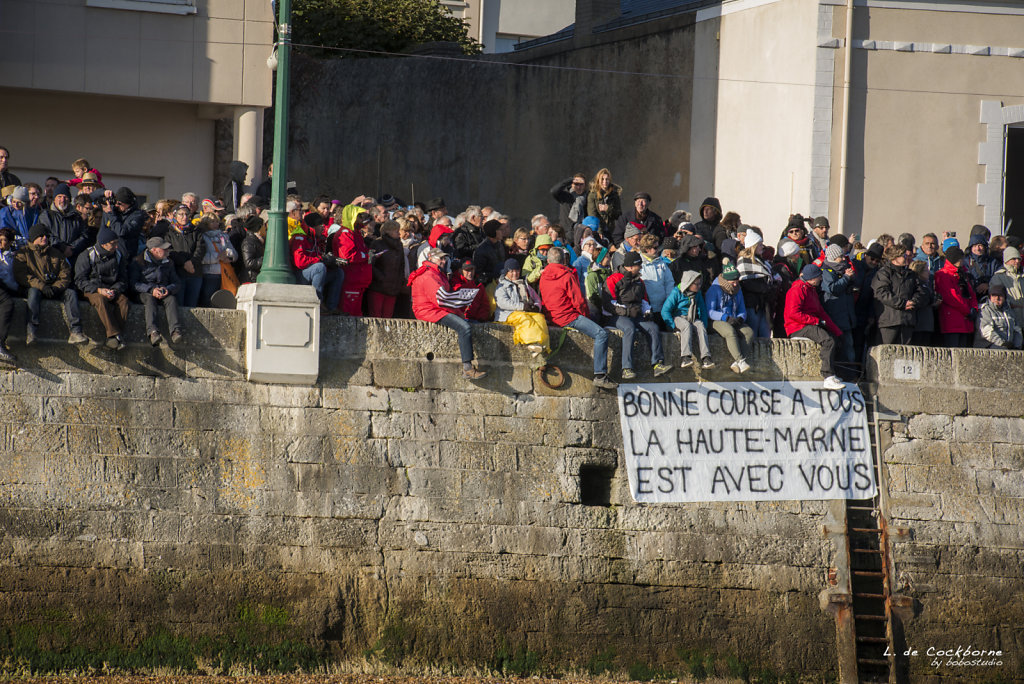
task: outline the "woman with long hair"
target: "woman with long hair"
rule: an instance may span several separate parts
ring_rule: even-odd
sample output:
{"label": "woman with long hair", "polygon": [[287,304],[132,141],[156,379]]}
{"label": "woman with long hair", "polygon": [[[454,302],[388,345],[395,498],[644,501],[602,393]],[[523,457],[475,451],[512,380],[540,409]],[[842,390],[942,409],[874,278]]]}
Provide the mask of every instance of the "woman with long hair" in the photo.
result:
{"label": "woman with long hair", "polygon": [[587,203],[587,215],[597,217],[600,222],[599,230],[606,243],[610,241],[613,228],[621,213],[621,194],[622,188],[612,182],[611,173],[607,168],[603,168],[597,172],[591,183]]}

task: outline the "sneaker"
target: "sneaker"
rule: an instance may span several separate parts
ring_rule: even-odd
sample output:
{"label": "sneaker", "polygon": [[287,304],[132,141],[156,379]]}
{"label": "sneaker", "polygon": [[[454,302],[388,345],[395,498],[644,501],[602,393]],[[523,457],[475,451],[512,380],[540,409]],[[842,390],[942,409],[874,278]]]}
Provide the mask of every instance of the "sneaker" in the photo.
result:
{"label": "sneaker", "polygon": [[183,333],[179,330],[175,330],[171,332],[171,339],[170,337],[172,343],[177,344],[181,342],[184,338]]}
{"label": "sneaker", "polygon": [[830,390],[839,390],[844,389],[845,385],[843,381],[838,377],[834,375],[832,375],[824,379],[823,384],[823,388]]}
{"label": "sneaker", "polygon": [[711,357],[704,357],[702,360],[701,367],[704,369],[711,369],[715,367],[715,364]]}
{"label": "sneaker", "polygon": [[623,368],[621,372],[621,376],[623,380],[630,380],[635,379],[636,373],[631,369],[627,369]]}
{"label": "sneaker", "polygon": [[469,380],[478,380],[484,378],[487,374],[486,372],[475,368],[463,370],[463,377]]}
{"label": "sneaker", "polygon": [[750,369],[750,365],[745,359],[741,359],[736,362],[736,364],[739,368],[738,372],[741,374],[746,372]]}
{"label": "sneaker", "polygon": [[31,331],[27,331],[25,338],[25,345],[26,347],[34,345],[36,341],[36,337],[35,333]]}
{"label": "sneaker", "polygon": [[693,366],[694,360],[690,357],[685,357],[680,360],[679,367],[683,369]]}
{"label": "sneaker", "polygon": [[0,344],[0,363],[7,364],[13,366],[17,366],[17,359],[13,353],[2,344]]}
{"label": "sneaker", "polygon": [[73,330],[70,334],[68,341],[69,344],[84,344],[88,343],[89,339],[79,330]]}
{"label": "sneaker", "polygon": [[618,384],[610,380],[604,375],[599,376],[595,376],[593,380],[593,386],[600,389],[611,390],[617,390]]}
{"label": "sneaker", "polygon": [[663,375],[669,372],[672,368],[672,366],[667,364],[662,363],[654,364],[653,371],[653,375],[656,377]]}
{"label": "sneaker", "polygon": [[120,336],[107,337],[105,344],[107,348],[117,351],[123,350],[125,346]]}
{"label": "sneaker", "polygon": [[159,346],[164,340],[164,339],[160,332],[156,331],[149,334],[149,339],[152,346],[155,347]]}
{"label": "sneaker", "polygon": [[535,358],[540,355],[543,351],[543,347],[540,345],[532,344],[527,346],[527,348],[531,353],[531,357]]}

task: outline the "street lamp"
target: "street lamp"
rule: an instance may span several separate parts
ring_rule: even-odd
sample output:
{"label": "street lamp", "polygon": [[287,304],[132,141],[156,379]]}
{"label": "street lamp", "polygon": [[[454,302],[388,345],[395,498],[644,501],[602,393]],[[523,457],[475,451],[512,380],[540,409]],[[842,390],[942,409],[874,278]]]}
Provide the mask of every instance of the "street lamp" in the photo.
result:
{"label": "street lamp", "polygon": [[291,0],[278,0],[279,11],[275,52],[271,59],[276,55],[276,90],[274,100],[275,113],[272,188],[264,264],[257,278],[256,283],[294,284],[288,249],[286,199],[287,171],[287,145],[289,90],[289,63],[291,34],[290,13]]}

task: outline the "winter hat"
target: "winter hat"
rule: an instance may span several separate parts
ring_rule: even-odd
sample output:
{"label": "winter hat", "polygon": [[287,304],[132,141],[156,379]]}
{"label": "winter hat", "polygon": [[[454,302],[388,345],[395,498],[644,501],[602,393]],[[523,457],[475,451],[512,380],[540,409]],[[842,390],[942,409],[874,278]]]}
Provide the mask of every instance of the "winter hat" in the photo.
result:
{"label": "winter hat", "polygon": [[599,228],[600,223],[598,218],[594,216],[588,216],[582,220],[582,225],[593,230],[595,230]]}
{"label": "winter hat", "polygon": [[104,245],[111,242],[118,242],[118,236],[108,227],[104,227],[99,230],[97,237],[96,245]]}
{"label": "winter hat", "polygon": [[883,257],[884,253],[884,249],[880,243],[876,242],[869,246],[865,253],[869,256],[879,260]]}
{"label": "winter hat", "polygon": [[1007,235],[1006,239],[1009,246],[1019,249],[1024,248],[1024,241],[1020,236],[1014,235]]}
{"label": "winter hat", "polygon": [[800,274],[800,279],[806,282],[822,276],[821,268],[814,264],[809,264],[804,266]]}
{"label": "winter hat", "polygon": [[504,263],[502,267],[502,274],[504,274],[511,270],[521,270],[521,265],[519,261],[513,258],[508,258]]}
{"label": "winter hat", "polygon": [[974,246],[978,244],[987,245],[988,241],[984,235],[980,234],[972,234],[970,238],[969,243],[968,249],[970,250]]}
{"label": "winter hat", "polygon": [[127,187],[119,187],[115,193],[115,198],[117,202],[132,205],[135,201],[135,194]]}
{"label": "winter hat", "polygon": [[483,224],[482,229],[485,236],[489,238],[493,238],[497,236],[497,232],[501,229],[502,225],[498,220],[488,220]]}
{"label": "winter hat", "polygon": [[789,217],[786,228],[787,230],[791,228],[801,228],[806,230],[804,217],[800,214],[794,214]]}
{"label": "winter hat", "polygon": [[626,267],[640,265],[642,261],[640,254],[635,251],[633,251],[626,254],[624,258],[623,266]]}
{"label": "winter hat", "polygon": [[695,226],[692,222],[684,221],[678,226],[678,230],[681,230],[688,233],[695,233]]}
{"label": "winter hat", "polygon": [[29,242],[33,242],[37,238],[50,235],[45,225],[37,223],[30,228],[28,235]]}
{"label": "winter hat", "polygon": [[954,246],[959,247],[959,243],[957,238],[951,237],[944,240],[941,245],[943,253],[949,248]]}
{"label": "winter hat", "polygon": [[1001,296],[1005,298],[1007,296],[1007,292],[1005,286],[998,284],[989,286],[988,293],[989,297],[994,296]]}
{"label": "winter hat", "polygon": [[728,260],[723,260],[723,269],[721,274],[724,279],[730,281],[735,281],[739,279],[739,273],[734,264]]}
{"label": "winter hat", "polygon": [[1015,259],[1020,259],[1020,254],[1019,250],[1013,247],[1006,247],[1002,253],[1003,262],[1005,263],[1010,260]]}
{"label": "winter hat", "polygon": [[791,240],[785,239],[780,243],[779,250],[779,255],[785,258],[796,255],[799,251],[799,246]]}
{"label": "winter hat", "polygon": [[545,234],[537,237],[535,243],[535,249],[545,246],[550,247],[553,245],[553,240],[550,236]]}
{"label": "winter hat", "polygon": [[748,249],[755,246],[763,241],[762,236],[748,228],[745,235],[743,245],[745,249]]}
{"label": "winter hat", "polygon": [[838,263],[844,256],[843,248],[838,245],[832,244],[825,249],[825,260],[832,263]]}
{"label": "winter hat", "polygon": [[659,251],[671,250],[675,251],[679,249],[679,240],[672,236],[667,236],[663,241],[659,247]]}
{"label": "winter hat", "polygon": [[386,207],[396,204],[400,204],[396,198],[392,195],[390,193],[386,193],[380,198],[379,203]]}
{"label": "winter hat", "polygon": [[588,237],[583,240],[581,244],[581,250],[584,250],[591,244],[597,245],[599,243],[592,237]]}
{"label": "winter hat", "polygon": [[56,187],[54,191],[54,196],[61,195],[67,196],[70,200],[71,194],[68,185],[64,183],[59,183]]}
{"label": "winter hat", "polygon": [[472,259],[467,258],[459,261],[459,270],[476,270],[476,266]]}
{"label": "winter hat", "polygon": [[440,197],[431,199],[427,206],[427,210],[428,212],[436,210],[444,209],[446,208],[446,204],[444,199]]}
{"label": "winter hat", "polygon": [[633,201],[640,199],[644,199],[648,202],[650,202],[651,198],[650,194],[645,191],[641,191],[634,194]]}
{"label": "winter hat", "polygon": [[829,238],[829,244],[833,244],[838,245],[845,250],[850,244],[849,239],[845,235],[841,234],[835,234]]}
{"label": "winter hat", "polygon": [[972,228],[970,234],[972,236],[979,234],[984,236],[987,242],[990,237],[990,231],[985,225],[975,224]]}
{"label": "winter hat", "polygon": [[956,245],[954,245],[944,250],[945,258],[952,263],[956,264],[962,260],[964,255],[963,251]]}
{"label": "winter hat", "polygon": [[815,218],[813,223],[813,227],[817,228],[818,227],[823,227],[830,228],[829,220],[824,216],[820,216]]}
{"label": "winter hat", "polygon": [[429,249],[426,256],[427,260],[435,258],[442,258],[447,257],[447,253],[443,250],[437,247]]}
{"label": "winter hat", "polygon": [[624,235],[624,240],[635,236],[640,235],[641,231],[631,222],[625,230]]}
{"label": "winter hat", "polygon": [[23,186],[17,186],[10,196],[11,199],[16,200],[23,202],[28,202],[29,198],[28,195],[28,191],[27,187]]}
{"label": "winter hat", "polygon": [[148,239],[145,244],[147,249],[153,249],[157,248],[164,249],[170,249],[172,245],[161,236],[155,236]]}

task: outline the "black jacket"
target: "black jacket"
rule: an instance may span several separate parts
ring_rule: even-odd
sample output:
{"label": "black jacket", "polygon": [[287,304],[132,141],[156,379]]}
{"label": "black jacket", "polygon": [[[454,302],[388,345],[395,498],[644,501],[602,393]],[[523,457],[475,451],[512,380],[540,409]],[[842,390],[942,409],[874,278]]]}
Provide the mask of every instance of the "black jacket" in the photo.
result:
{"label": "black jacket", "polygon": [[[586,189],[580,196],[571,192],[573,176],[560,182],[551,188],[550,193],[559,205],[559,224],[568,231],[571,230],[587,216],[587,194]],[[569,217],[574,206],[578,206],[575,220]]]}
{"label": "black jacket", "polygon": [[471,258],[476,248],[487,239],[481,228],[475,226],[467,221],[453,232],[452,238],[455,251],[454,256],[459,259]]}
{"label": "black jacket", "polygon": [[661,239],[665,238],[664,231],[664,221],[659,215],[649,209],[643,221],[637,219],[635,205],[622,214],[617,221],[612,236],[612,243],[618,245],[622,242],[626,228],[630,222],[636,222],[643,225],[644,227],[642,232],[654,234]]}
{"label": "black jacket", "polygon": [[147,250],[131,261],[129,272],[129,277],[135,291],[139,293],[147,293],[158,287],[164,287],[172,294],[178,291],[180,284],[173,262],[168,258],[158,262],[153,259]]}
{"label": "black jacket", "polygon": [[[171,245],[172,252],[168,255],[174,264],[180,278],[191,277],[202,277],[202,260],[206,253],[206,243],[202,238],[201,234],[195,227],[190,225],[183,232],[172,226],[164,237]],[[184,263],[191,261],[195,269],[192,275],[184,271]]]}
{"label": "black jacket", "polygon": [[[702,203],[698,213],[700,220],[695,224],[694,233],[698,235],[708,243],[714,244],[714,233],[720,222],[723,215],[720,202],[716,197],[708,197]],[[703,218],[703,207],[710,206],[717,210],[717,216],[709,220]]]}
{"label": "black jacket", "polygon": [[254,282],[262,268],[265,249],[265,243],[253,233],[249,232],[245,236],[242,242],[240,251],[241,255],[240,267],[238,271],[240,282]]}
{"label": "black jacket", "polygon": [[118,294],[124,294],[128,288],[128,274],[127,261],[119,250],[108,252],[97,246],[93,246],[84,251],[77,260],[75,270],[75,284],[78,289],[87,294],[97,292],[99,288],[107,288],[113,290]]}
{"label": "black jacket", "polygon": [[121,247],[128,258],[134,258],[138,252],[140,239],[144,225],[148,217],[147,213],[142,211],[137,205],[133,204],[128,211],[122,213],[115,208],[113,212],[104,212],[103,221],[120,239]]}
{"label": "black jacket", "polygon": [[[928,304],[928,296],[921,286],[921,281],[914,271],[906,267],[895,267],[887,263],[880,267],[873,280],[872,285],[875,312],[878,327],[915,326],[917,321],[917,309]],[[914,301],[915,309],[908,310],[904,309],[908,301]]]}
{"label": "black jacket", "polygon": [[395,296],[401,294],[404,290],[407,278],[405,274],[405,254],[403,246],[399,239],[385,235],[371,243],[370,250],[376,255],[372,264],[372,280],[369,286],[370,290],[386,295]]}
{"label": "black jacket", "polygon": [[497,281],[501,274],[501,270],[506,259],[504,246],[500,241],[494,242],[486,238],[477,248],[473,255],[473,260],[476,267],[478,281],[485,285],[493,281]]}
{"label": "black jacket", "polygon": [[89,236],[86,224],[73,206],[69,206],[63,213],[55,209],[41,213],[39,222],[48,228],[52,246],[63,253],[66,247],[71,247],[72,254],[68,259],[70,264],[75,264],[79,255],[89,246]]}

